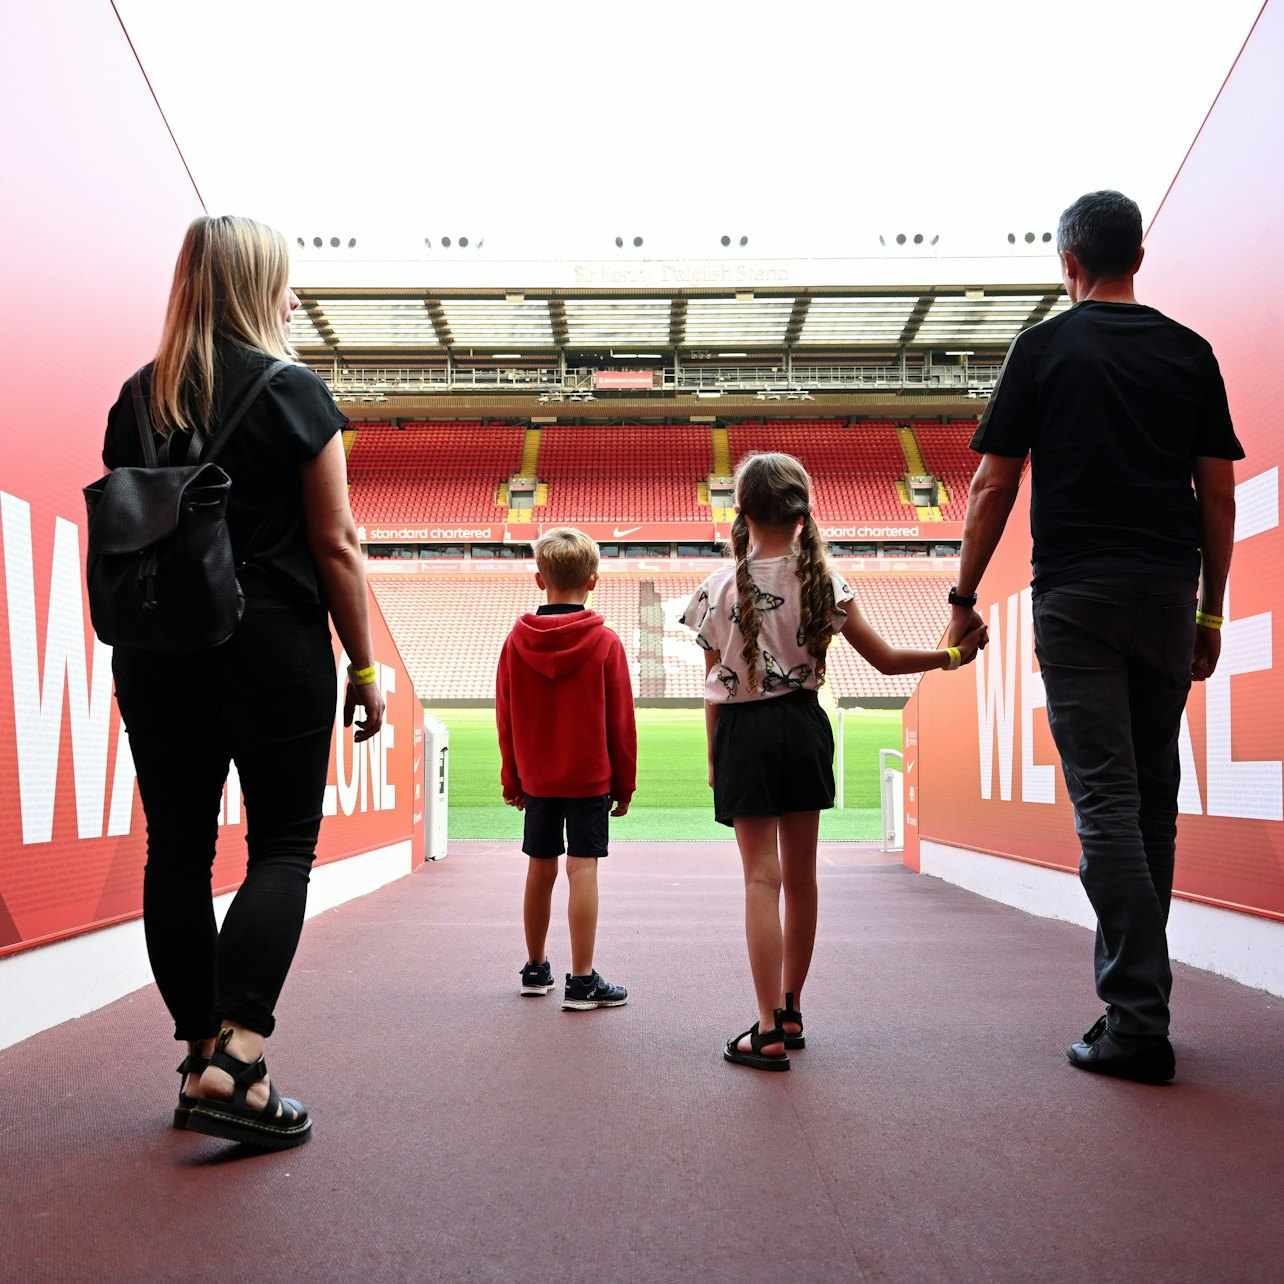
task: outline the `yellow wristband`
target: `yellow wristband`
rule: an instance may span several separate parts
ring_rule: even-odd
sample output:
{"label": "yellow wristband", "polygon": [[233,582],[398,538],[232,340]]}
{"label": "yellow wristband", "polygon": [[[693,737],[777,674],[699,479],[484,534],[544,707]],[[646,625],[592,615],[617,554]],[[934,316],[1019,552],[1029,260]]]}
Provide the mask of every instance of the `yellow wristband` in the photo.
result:
{"label": "yellow wristband", "polygon": [[947,670],[955,670],[959,668],[961,663],[961,652],[959,648],[951,646],[946,648],[947,654],[949,658],[946,667]]}
{"label": "yellow wristband", "polygon": [[375,682],[377,674],[377,668],[373,664],[364,668],[359,668],[349,663],[347,670],[348,676],[353,685],[358,686],[368,685]]}
{"label": "yellow wristband", "polygon": [[1214,629],[1220,629],[1224,622],[1224,617],[1204,612],[1197,609],[1195,617],[1197,625]]}

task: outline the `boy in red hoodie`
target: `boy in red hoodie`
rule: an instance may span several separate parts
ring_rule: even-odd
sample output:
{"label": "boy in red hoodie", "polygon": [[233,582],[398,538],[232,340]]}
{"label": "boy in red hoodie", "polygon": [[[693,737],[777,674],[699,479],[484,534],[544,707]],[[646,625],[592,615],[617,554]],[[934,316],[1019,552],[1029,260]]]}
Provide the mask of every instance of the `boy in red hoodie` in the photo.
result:
{"label": "boy in red hoodie", "polygon": [[626,657],[618,636],[584,603],[598,580],[599,549],[594,541],[576,529],[558,528],[536,541],[537,583],[547,596],[546,604],[518,619],[503,647],[498,665],[496,711],[501,758],[501,783],[505,803],[525,812],[523,850],[529,857],[524,900],[524,922],[528,960],[522,972],[522,995],[545,995],[555,987],[545,948],[559,855],[567,851],[572,972],[567,974],[562,1009],[581,1010],[624,1005],[628,990],[605,981],[593,967],[598,908],[597,861],[607,856],[608,818],[626,815],[636,784],[636,734],[631,682]]}

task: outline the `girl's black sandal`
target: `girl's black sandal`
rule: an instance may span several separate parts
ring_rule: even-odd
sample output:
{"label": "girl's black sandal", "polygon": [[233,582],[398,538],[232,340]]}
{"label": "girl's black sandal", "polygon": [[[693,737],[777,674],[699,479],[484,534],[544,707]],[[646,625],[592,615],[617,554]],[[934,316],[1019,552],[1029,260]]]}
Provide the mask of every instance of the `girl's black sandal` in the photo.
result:
{"label": "girl's black sandal", "polygon": [[801,1014],[794,1004],[794,994],[790,992],[785,994],[785,1006],[781,1011],[778,1023],[783,1027],[784,1023],[795,1024],[799,1027],[797,1032],[784,1032],[784,1041],[786,1049],[791,1050],[805,1049],[806,1042],[803,1032],[803,1023]]}
{"label": "girl's black sandal", "polygon": [[[775,1027],[763,1033],[759,1032],[759,1022],[755,1022],[749,1030],[728,1040],[724,1048],[724,1058],[732,1063],[768,1071],[786,1071],[791,1068],[787,1053],[763,1054],[762,1048],[786,1040],[780,1025],[784,1015],[783,1010],[777,1009],[774,1013]],[[750,1040],[750,1051],[742,1051],[738,1045],[744,1037]]]}
{"label": "girl's black sandal", "polygon": [[232,1101],[207,1097],[191,1098],[187,1126],[188,1130],[260,1148],[276,1150],[297,1146],[309,1140],[312,1126],[308,1111],[298,1100],[281,1097],[274,1084],[270,1083],[268,1103],[260,1110],[248,1105],[246,1100],[248,1089],[268,1074],[264,1057],[252,1063],[243,1062],[224,1051],[232,1032],[226,1029],[220,1032],[216,1048],[208,1064],[227,1073],[235,1081]]}

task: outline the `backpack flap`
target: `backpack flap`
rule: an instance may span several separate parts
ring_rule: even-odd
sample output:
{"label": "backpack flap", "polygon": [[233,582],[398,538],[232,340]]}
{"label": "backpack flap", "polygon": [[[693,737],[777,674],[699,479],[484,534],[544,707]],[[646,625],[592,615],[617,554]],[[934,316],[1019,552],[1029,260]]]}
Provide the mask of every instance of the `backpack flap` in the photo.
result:
{"label": "backpack flap", "polygon": [[103,555],[135,553],[169,538],[177,529],[182,511],[209,508],[222,516],[230,496],[231,478],[217,465],[205,464],[192,467],[152,468],[119,468],[85,488],[90,550]]}

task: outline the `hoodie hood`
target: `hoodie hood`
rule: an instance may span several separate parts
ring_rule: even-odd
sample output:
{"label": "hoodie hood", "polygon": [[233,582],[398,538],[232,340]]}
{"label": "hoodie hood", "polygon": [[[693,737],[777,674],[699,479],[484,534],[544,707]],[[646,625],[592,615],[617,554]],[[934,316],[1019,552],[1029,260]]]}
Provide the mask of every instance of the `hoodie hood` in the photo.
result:
{"label": "hoodie hood", "polygon": [[570,613],[546,615],[524,614],[516,622],[511,635],[513,645],[521,659],[543,676],[552,679],[563,678],[575,672],[603,646],[609,646],[612,635],[604,629],[604,617],[587,609]]}

